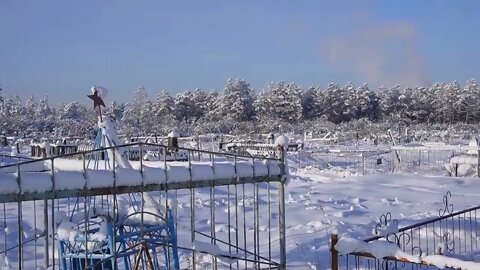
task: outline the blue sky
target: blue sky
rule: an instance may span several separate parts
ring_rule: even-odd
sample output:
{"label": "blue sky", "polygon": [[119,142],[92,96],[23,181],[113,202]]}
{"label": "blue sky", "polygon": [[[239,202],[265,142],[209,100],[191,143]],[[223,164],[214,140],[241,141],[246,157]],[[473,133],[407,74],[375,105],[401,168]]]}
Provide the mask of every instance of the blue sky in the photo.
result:
{"label": "blue sky", "polygon": [[346,83],[351,80],[357,85],[366,82],[374,89],[381,85],[418,85],[441,81],[457,80],[463,85],[467,79],[479,78],[480,49],[480,1],[404,1],[223,1],[101,1],[93,0],[75,1],[1,0],[0,6],[0,83],[6,94],[41,97],[47,95],[53,104],[70,101],[88,102],[85,96],[94,83],[110,89],[108,100],[129,101],[136,86],[143,84],[151,97],[163,89],[173,94],[196,88],[221,90],[228,78],[245,78],[257,92],[268,82],[283,80],[305,86],[316,85],[324,87],[330,82]]}

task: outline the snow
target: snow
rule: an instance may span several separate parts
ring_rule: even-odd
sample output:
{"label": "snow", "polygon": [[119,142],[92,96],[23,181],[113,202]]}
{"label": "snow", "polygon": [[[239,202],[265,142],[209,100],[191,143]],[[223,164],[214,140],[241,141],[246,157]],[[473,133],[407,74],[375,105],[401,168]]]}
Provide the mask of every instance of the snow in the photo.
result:
{"label": "snow", "polygon": [[143,171],[144,183],[147,184],[157,184],[164,183],[166,179],[166,174],[164,169],[162,168],[146,166],[143,166]]}
{"label": "snow", "polygon": [[47,191],[52,190],[53,187],[52,182],[52,178],[50,173],[35,172],[22,172],[21,175],[20,179],[21,191],[22,193],[31,192],[43,192]]}
{"label": "snow", "polygon": [[0,194],[7,194],[18,193],[19,191],[19,187],[17,181],[17,177],[15,174],[7,173],[0,173],[0,182],[1,180],[0,187]]}
{"label": "snow", "polygon": [[50,148],[50,144],[47,142],[43,142],[40,144],[40,148],[44,149],[48,149],[47,150]]}
{"label": "snow", "polygon": [[92,94],[94,94],[96,90],[98,94],[103,100],[107,95],[108,93],[108,90],[105,88],[100,86],[95,85],[91,87],[91,90],[90,88]]}
{"label": "snow", "polygon": [[76,229],[77,225],[67,220],[65,220],[61,221],[61,222],[57,228],[57,231],[58,239],[64,241],[74,242],[78,235],[80,235],[80,230]]}
{"label": "snow", "polygon": [[235,259],[236,254],[230,254],[226,251],[224,251],[218,246],[214,244],[204,242],[196,240],[192,243],[192,249],[198,251],[210,254],[216,256],[222,261],[228,264],[232,264],[237,262],[238,260],[239,259]]}
{"label": "snow", "polygon": [[[438,217],[438,210],[441,205],[443,195],[448,191],[452,191],[452,197],[448,200],[455,205],[455,211],[479,205],[480,196],[477,191],[480,187],[480,183],[477,178],[461,178],[442,176],[426,176],[415,174],[375,174],[360,176],[345,174],[345,170],[339,170],[327,167],[304,166],[302,162],[313,163],[310,156],[305,153],[301,155],[286,155],[289,162],[293,157],[300,160],[288,163],[291,170],[291,180],[286,189],[287,202],[286,206],[287,224],[287,269],[308,269],[310,263],[321,269],[328,269],[329,263],[329,239],[331,233],[336,233],[345,239],[365,239],[374,235],[376,223],[381,215],[388,212],[392,213],[392,219],[398,219],[398,225],[394,222],[380,229],[380,234],[394,232],[398,229],[428,219]],[[381,246],[389,251],[387,255],[403,256],[405,254],[395,253],[396,249]],[[368,247],[378,258],[386,254],[377,253],[377,247]],[[344,252],[348,252],[353,249],[346,243],[340,248]]]}
{"label": "snow", "polygon": [[428,256],[422,257],[422,259],[425,263],[436,266],[437,267],[443,269],[449,267],[447,268],[462,269],[466,269],[473,270],[480,269],[480,263],[478,262],[466,261],[459,259],[445,256],[441,255],[432,255]]}
{"label": "snow", "polygon": [[455,156],[450,159],[450,163],[453,164],[457,164],[462,165],[460,164],[471,165],[475,165],[475,167],[478,163],[479,159],[477,155],[462,155],[458,156]]}
{"label": "snow", "polygon": [[289,140],[287,136],[285,135],[279,135],[281,136],[277,137],[274,143],[277,146],[283,146],[285,149],[288,145],[289,143]]}
{"label": "snow", "polygon": [[378,236],[388,236],[388,235],[393,233],[397,233],[399,229],[398,226],[398,222],[396,221],[391,221],[386,224],[382,224],[382,226],[375,228],[372,232],[373,235]]}
{"label": "snow", "polygon": [[[83,174],[84,161],[58,158],[54,160],[53,180],[56,184],[52,185],[52,161],[40,161],[20,166],[22,192],[46,192],[52,190],[54,186],[56,190],[71,190],[87,188],[101,188],[117,186],[137,186],[147,184],[158,184],[167,182],[177,182],[211,180],[239,177],[271,176],[281,174],[279,162],[274,160],[262,160],[258,159],[238,160],[235,167],[235,162],[223,160],[208,162],[192,161],[191,163],[174,161],[167,163],[167,170],[163,161],[143,161],[143,175],[140,171],[140,166],[139,162],[128,163],[127,168],[115,168],[115,177],[112,169],[94,169],[93,161]],[[0,186],[0,194],[18,193],[18,186],[16,180],[17,166],[12,166],[0,171],[1,178],[6,184]]]}
{"label": "snow", "polygon": [[176,130],[172,130],[167,136],[170,138],[179,138],[180,136],[180,135]]}
{"label": "snow", "polygon": [[114,181],[113,172],[109,170],[98,170],[88,169],[86,173],[87,177],[86,180],[86,184],[87,188],[91,189],[95,188],[112,187],[114,186]]}
{"label": "snow", "polygon": [[138,186],[142,185],[143,181],[141,173],[139,171],[130,169],[118,168],[116,171],[116,186]]}
{"label": "snow", "polygon": [[354,252],[362,252],[372,254],[376,258],[381,259],[387,257],[393,257],[400,260],[405,259],[411,262],[420,263],[421,261],[420,257],[416,257],[408,254],[399,248],[396,244],[384,241],[375,241],[367,243],[361,240],[345,237],[340,237],[335,247],[335,249],[342,254],[346,254]]}
{"label": "snow", "polygon": [[[419,260],[418,256],[407,257],[393,245],[386,242],[377,241],[368,245],[357,239],[364,239],[372,236],[379,216],[388,212],[392,212],[392,219],[398,219],[398,224],[393,222],[379,228],[378,234],[383,235],[397,231],[401,227],[438,216],[438,211],[442,198],[446,191],[452,191],[451,200],[457,210],[478,205],[480,184],[477,178],[456,178],[444,176],[426,176],[415,174],[374,174],[362,176],[349,172],[347,168],[332,167],[320,157],[304,152],[286,156],[291,174],[290,184],[285,188],[287,193],[286,216],[288,269],[327,269],[329,262],[328,242],[330,233],[334,232],[340,235],[339,249],[345,252],[352,250],[371,252],[375,257],[389,256]],[[99,170],[95,173],[93,167],[87,168],[87,180],[83,174],[83,162],[79,160],[56,159],[55,163],[54,178],[56,190],[64,190],[83,189],[86,183],[88,187],[107,187],[117,185],[159,184],[168,181],[186,181],[192,175],[194,181],[202,179],[220,179],[238,176],[243,177],[275,175],[281,171],[278,162],[255,159],[238,159],[236,169],[232,160],[220,159],[213,163],[193,161],[191,173],[187,162],[168,162],[165,170],[165,162],[143,161],[143,173],[140,173],[140,162],[131,162],[133,169],[125,168],[116,168],[116,184],[111,170]],[[209,207],[214,204],[221,214],[217,214],[214,229],[219,238],[225,239],[226,233],[234,228],[229,228],[225,219],[228,215],[227,192],[220,187],[215,200],[211,201],[208,193],[196,188],[197,225],[211,228],[208,218]],[[35,163],[21,167],[21,176],[28,175],[21,190],[47,190],[52,187],[50,161],[39,164]],[[420,258],[425,262],[440,266],[462,267],[468,269],[479,269],[477,264],[445,256],[436,255]],[[0,194],[15,194],[19,192],[16,180],[16,166],[0,171]],[[132,206],[119,202],[119,214],[124,217],[129,213],[133,214],[129,222],[137,223],[141,217]],[[220,247],[207,243],[194,243],[195,247],[218,255],[224,254]],[[178,221],[189,221],[190,208],[180,201],[178,211]],[[75,234],[75,227],[67,223],[62,226],[62,237],[68,239]],[[245,205],[239,203],[238,212],[251,214],[252,208],[251,196],[246,198]],[[147,202],[144,210],[164,214],[164,208]],[[274,257],[278,259],[278,234],[274,230],[272,242]],[[144,215],[144,219],[153,224],[158,224],[162,221],[153,215]],[[267,196],[264,189],[260,189],[261,208],[266,207]],[[203,268],[211,267],[211,257],[206,257],[202,264]],[[263,215],[260,222],[261,234],[266,223]],[[234,215],[235,205],[230,205],[230,215]],[[273,215],[272,222],[277,222],[277,216]],[[261,237],[261,244],[266,243],[266,239]],[[78,214],[83,219],[83,213]]]}
{"label": "snow", "polygon": [[83,189],[85,186],[85,178],[82,172],[76,171],[56,171],[54,175],[55,187],[56,190],[68,190]]}

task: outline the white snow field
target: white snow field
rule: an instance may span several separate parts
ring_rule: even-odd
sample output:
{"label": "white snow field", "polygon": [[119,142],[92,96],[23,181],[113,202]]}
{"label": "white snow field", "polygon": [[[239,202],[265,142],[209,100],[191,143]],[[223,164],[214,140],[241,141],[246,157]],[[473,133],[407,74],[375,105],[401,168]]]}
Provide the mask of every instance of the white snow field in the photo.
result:
{"label": "white snow field", "polygon": [[449,190],[452,194],[450,201],[454,206],[453,210],[457,211],[478,205],[480,201],[480,180],[476,178],[461,178],[442,176],[425,176],[414,174],[386,174],[358,175],[346,174],[342,171],[319,168],[312,166],[301,168],[290,165],[291,178],[286,190],[287,203],[286,208],[287,231],[288,269],[330,269],[329,237],[332,232],[342,236],[357,239],[366,239],[373,236],[373,231],[381,215],[390,212],[393,218],[398,220],[400,228],[425,220],[438,217],[440,208],[444,208],[443,197]]}
{"label": "white snow field", "polygon": [[[386,168],[383,173],[360,175],[361,170],[353,170],[347,162],[334,168],[320,156],[311,155],[306,152],[288,153],[287,162],[290,175],[286,188],[286,227],[287,269],[330,269],[329,239],[332,232],[346,238],[363,239],[370,237],[381,215],[390,212],[393,218],[398,220],[400,228],[421,221],[437,217],[439,209],[443,207],[442,199],[448,190],[453,195],[450,199],[455,211],[478,205],[480,201],[480,180],[476,178],[419,175],[410,173],[392,174]],[[195,188],[195,229],[201,232],[209,232],[214,231],[217,238],[226,239],[234,236],[235,227],[228,223],[228,214],[232,215],[236,208],[241,218],[246,218],[247,247],[253,247],[253,222],[247,222],[254,217],[254,194],[253,184],[245,184],[245,197],[240,184],[237,191],[245,200],[234,201],[234,186],[215,187],[214,201],[211,201],[211,188]],[[263,256],[271,245],[271,257],[279,261],[278,206],[277,186],[272,184],[269,199],[266,183],[259,183],[260,236],[259,247]],[[175,208],[178,225],[177,231],[180,246],[206,251],[212,254],[225,254],[229,251],[223,246],[211,245],[207,238],[190,242],[190,219],[189,194],[186,189],[175,192]],[[12,246],[7,242],[15,243],[18,232],[15,206],[3,211],[8,219],[5,223],[6,229],[0,231],[0,246]],[[28,245],[24,249],[25,269],[42,269],[43,242],[39,240],[38,246]],[[42,218],[42,205],[37,203],[36,207],[29,203],[24,203],[25,242],[34,235],[28,228],[40,227],[33,224],[33,215],[37,215],[39,222]],[[18,269],[16,262],[16,255],[14,250],[1,258],[0,269]],[[197,254],[196,269],[213,269],[211,255]],[[244,268],[243,261],[220,259],[218,269]],[[126,169],[121,169],[118,177],[128,183],[138,178]],[[188,253],[181,253],[180,263],[183,269],[191,268],[191,258]],[[46,180],[44,186],[32,180],[31,191],[43,191],[48,190],[50,182]],[[277,226],[272,226],[269,241],[266,210],[270,200],[271,220]],[[153,163],[146,162],[145,179],[149,179],[149,174],[161,168],[154,168]],[[72,166],[70,170],[79,171],[77,162],[69,161],[63,166]],[[68,212],[73,203],[69,202],[58,209]],[[210,176],[208,172],[198,171],[199,180]],[[181,162],[174,162],[170,165],[180,170],[184,167]],[[68,173],[59,177],[65,181],[74,177]],[[215,221],[210,220],[211,208],[214,207]],[[430,257],[440,264],[444,262],[444,258]],[[3,184],[0,189],[10,193],[9,186]],[[230,169],[225,168],[225,177],[230,176]],[[158,193],[153,192],[152,197],[159,199]],[[9,177],[10,181],[15,184],[15,177]],[[0,175],[14,175],[9,172],[4,172]],[[132,162],[132,167],[137,168],[136,162]],[[30,170],[36,170],[36,166],[30,166]],[[65,189],[74,187],[64,184]],[[243,240],[243,235],[240,231],[239,237]],[[34,260],[39,261],[38,265],[34,265]],[[245,225],[241,220],[239,227]],[[163,194],[161,201],[166,202]],[[203,167],[209,164],[198,164]],[[217,172],[223,171],[218,167]],[[244,243],[238,245],[243,248]],[[443,174],[447,174],[446,168]]]}

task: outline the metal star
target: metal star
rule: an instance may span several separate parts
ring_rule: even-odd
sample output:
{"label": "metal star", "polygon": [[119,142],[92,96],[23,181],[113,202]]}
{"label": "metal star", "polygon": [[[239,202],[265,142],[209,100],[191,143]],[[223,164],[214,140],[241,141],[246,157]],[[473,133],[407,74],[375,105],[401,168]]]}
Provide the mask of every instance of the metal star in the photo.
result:
{"label": "metal star", "polygon": [[101,108],[100,106],[106,107],[102,98],[98,95],[98,91],[96,90],[95,90],[93,95],[88,95],[89,98],[93,100],[94,104],[94,109],[98,108],[97,107],[97,106]]}

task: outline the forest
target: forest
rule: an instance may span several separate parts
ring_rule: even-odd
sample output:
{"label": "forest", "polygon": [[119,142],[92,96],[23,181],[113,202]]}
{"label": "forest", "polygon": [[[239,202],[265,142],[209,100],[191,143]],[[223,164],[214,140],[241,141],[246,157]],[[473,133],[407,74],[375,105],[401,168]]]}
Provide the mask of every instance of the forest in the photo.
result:
{"label": "forest", "polygon": [[[190,90],[172,96],[166,91],[160,91],[155,95],[150,96],[143,85],[134,90],[131,101],[127,103],[109,102],[104,110],[111,118],[121,133],[128,136],[138,136],[154,134],[165,135],[174,128],[186,135],[212,133],[241,134],[255,132],[317,131],[321,129],[347,126],[352,123],[387,124],[391,126],[430,125],[475,124],[480,121],[480,94],[476,79],[469,80],[463,87],[456,81],[449,83],[435,83],[427,87],[402,88],[398,85],[392,88],[382,87],[378,89],[370,89],[367,84],[356,86],[352,83],[341,86],[332,82],[324,88],[316,87],[302,88],[294,83],[276,82],[267,83],[262,91],[254,91],[246,80],[239,79],[229,79],[222,91],[205,91],[200,89]],[[18,96],[6,95],[0,88],[0,132],[10,135],[28,136],[33,133],[51,134],[55,136],[93,136],[96,118],[93,108],[77,101],[62,104],[56,108],[50,106],[47,97],[37,99],[32,96],[24,101]]]}

